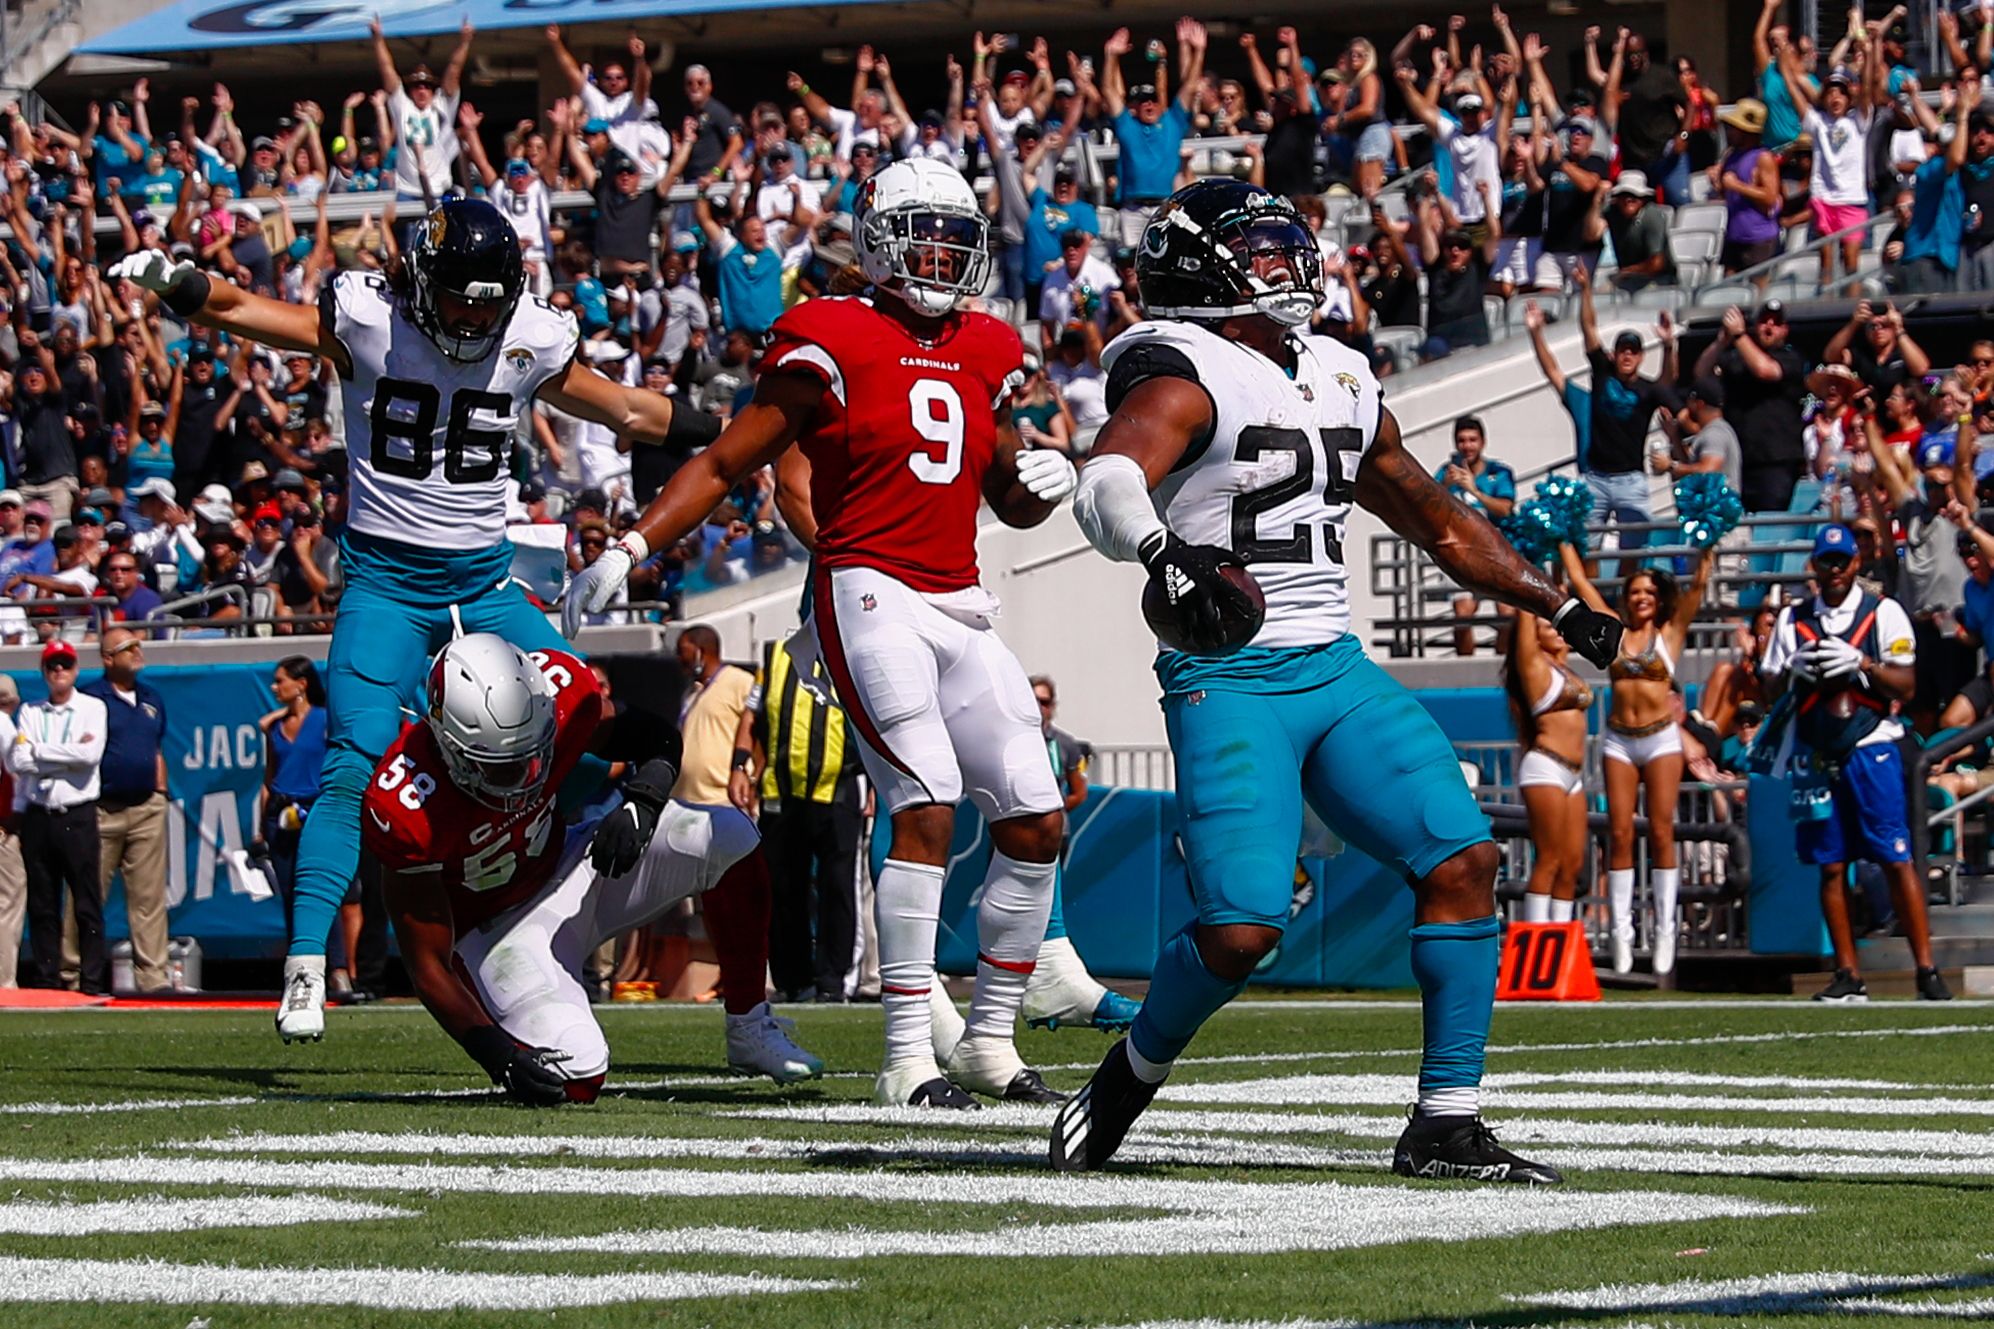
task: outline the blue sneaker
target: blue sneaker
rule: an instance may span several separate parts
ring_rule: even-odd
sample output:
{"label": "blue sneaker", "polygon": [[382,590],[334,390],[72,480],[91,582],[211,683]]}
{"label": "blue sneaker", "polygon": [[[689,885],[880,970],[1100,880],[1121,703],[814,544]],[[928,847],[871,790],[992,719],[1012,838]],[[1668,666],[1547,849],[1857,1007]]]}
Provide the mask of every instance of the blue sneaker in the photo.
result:
{"label": "blue sneaker", "polygon": [[1090,1023],[1095,1030],[1108,1033],[1125,1033],[1129,1029],[1141,1006],[1139,1001],[1112,990],[1105,990],[1095,1010]]}

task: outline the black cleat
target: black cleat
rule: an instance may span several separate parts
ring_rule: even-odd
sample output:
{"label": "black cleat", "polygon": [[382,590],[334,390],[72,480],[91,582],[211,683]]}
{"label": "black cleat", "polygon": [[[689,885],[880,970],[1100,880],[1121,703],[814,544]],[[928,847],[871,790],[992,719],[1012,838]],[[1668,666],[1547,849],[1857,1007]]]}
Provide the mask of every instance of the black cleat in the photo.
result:
{"label": "black cleat", "polygon": [[1493,1132],[1479,1116],[1426,1116],[1415,1109],[1395,1148],[1392,1169],[1395,1174],[1408,1177],[1547,1185],[1561,1184],[1563,1175],[1549,1165],[1526,1160],[1501,1147]]}
{"label": "black cleat", "polygon": [[1870,999],[1866,986],[1861,979],[1845,969],[1838,969],[1829,985],[1813,996],[1812,1001],[1841,1004],[1865,1003]]}
{"label": "black cleat", "polygon": [[1049,1104],[1065,1104],[1069,1096],[1053,1089],[1046,1084],[1037,1070],[1028,1067],[1019,1071],[1001,1096],[1002,1101],[1011,1102]]}
{"label": "black cleat", "polygon": [[1950,1001],[1954,997],[1937,968],[1919,968],[1916,975],[1918,999],[1933,1001]]}
{"label": "black cleat", "polygon": [[1055,1119],[1050,1146],[1051,1167],[1061,1171],[1099,1170],[1104,1167],[1121,1144],[1132,1124],[1151,1102],[1158,1086],[1141,1081],[1131,1069],[1125,1038],[1114,1043],[1088,1084],[1069,1100]]}
{"label": "black cleat", "polygon": [[908,1101],[908,1106],[965,1111],[980,1110],[981,1106],[972,1096],[945,1077],[938,1077],[925,1082],[914,1090]]}

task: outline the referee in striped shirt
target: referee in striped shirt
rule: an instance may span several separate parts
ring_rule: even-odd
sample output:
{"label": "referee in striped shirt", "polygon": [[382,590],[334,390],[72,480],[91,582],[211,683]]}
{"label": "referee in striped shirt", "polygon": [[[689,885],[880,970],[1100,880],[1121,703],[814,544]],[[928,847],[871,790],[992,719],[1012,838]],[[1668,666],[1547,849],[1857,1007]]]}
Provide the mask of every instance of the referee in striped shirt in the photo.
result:
{"label": "referee in striped shirt", "polygon": [[813,991],[817,1002],[847,1002],[855,989],[858,967],[858,858],[862,837],[865,794],[857,746],[842,708],[827,700],[833,687],[821,661],[813,660],[809,679],[800,675],[784,643],[768,643],[738,731],[729,788],[732,801],[752,816],[759,802],[759,825],[773,886],[769,960],[772,983],[785,1000],[801,1000]]}

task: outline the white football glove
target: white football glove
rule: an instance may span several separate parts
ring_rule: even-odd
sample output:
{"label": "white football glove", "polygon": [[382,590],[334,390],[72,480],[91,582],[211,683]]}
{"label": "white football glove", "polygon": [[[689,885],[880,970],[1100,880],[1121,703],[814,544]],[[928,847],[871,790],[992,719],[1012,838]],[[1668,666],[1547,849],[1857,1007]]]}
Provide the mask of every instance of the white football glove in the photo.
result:
{"label": "white football glove", "polygon": [[1795,681],[1809,683],[1817,683],[1821,680],[1820,663],[1818,656],[1818,643],[1809,642],[1798,645],[1790,663],[1790,674]]}
{"label": "white football glove", "polygon": [[1033,496],[1048,503],[1060,502],[1071,496],[1077,487],[1077,470],[1066,457],[1055,451],[1044,449],[1032,449],[1019,453],[1017,460],[1017,478]]}
{"label": "white football glove", "polygon": [[585,615],[600,613],[607,609],[618,589],[624,586],[635,563],[640,561],[638,550],[631,545],[643,546],[642,538],[632,531],[619,541],[608,546],[594,563],[577,572],[568,586],[562,602],[562,633],[570,640],[574,639],[583,625]]}
{"label": "white football glove", "polygon": [[163,293],[169,290],[196,267],[190,260],[175,261],[164,251],[146,249],[128,255],[118,260],[110,270],[110,277],[128,280],[148,291]]}
{"label": "white football glove", "polygon": [[1815,645],[1815,659],[1822,680],[1835,680],[1851,677],[1859,670],[1865,657],[1860,649],[1839,638],[1827,637]]}

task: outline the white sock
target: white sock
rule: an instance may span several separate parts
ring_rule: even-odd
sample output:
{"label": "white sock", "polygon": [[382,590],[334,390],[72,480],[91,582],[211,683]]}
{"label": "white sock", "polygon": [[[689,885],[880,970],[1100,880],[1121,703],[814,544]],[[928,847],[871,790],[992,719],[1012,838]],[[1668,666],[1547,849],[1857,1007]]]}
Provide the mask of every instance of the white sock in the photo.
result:
{"label": "white sock", "polygon": [[966,1036],[1011,1039],[1018,1010],[1034,969],[1050,913],[1057,862],[1024,863],[1001,853],[994,853],[990,862],[977,909],[978,961],[973,997],[966,1023]]}
{"label": "white sock", "polygon": [[930,993],[935,981],[935,949],[939,907],[945,873],[942,867],[888,859],[878,874],[875,889],[875,911],[878,935],[882,1002],[885,1018],[887,1064],[928,1059],[933,1056]]}
{"label": "white sock", "polygon": [[1610,869],[1608,873],[1608,891],[1612,931],[1618,933],[1631,933],[1633,926],[1633,911],[1632,907],[1635,879],[1635,869]]}
{"label": "white sock", "polygon": [[1523,896],[1521,921],[1528,923],[1536,923],[1550,921],[1550,896],[1531,892]]}
{"label": "white sock", "polygon": [[1480,1086],[1467,1086],[1421,1091],[1417,1105],[1419,1113],[1426,1116],[1476,1116],[1480,1109]]}
{"label": "white sock", "polygon": [[1132,1071],[1138,1079],[1148,1084],[1160,1084],[1166,1079],[1175,1062],[1153,1062],[1141,1055],[1135,1047],[1132,1041],[1125,1040],[1125,1052]]}
{"label": "white sock", "polygon": [[1681,869],[1677,868],[1652,868],[1650,878],[1657,929],[1674,931],[1677,925],[1677,908],[1681,874]]}
{"label": "white sock", "polygon": [[1549,921],[1555,923],[1567,923],[1575,920],[1575,901],[1551,897],[1549,903]]}

